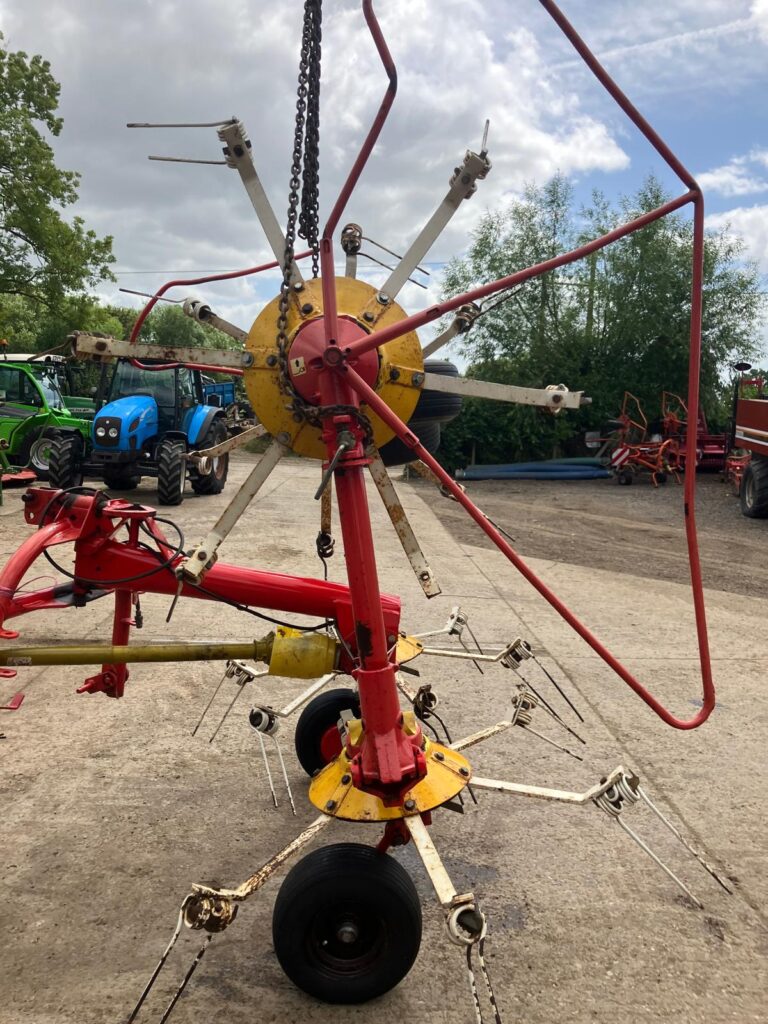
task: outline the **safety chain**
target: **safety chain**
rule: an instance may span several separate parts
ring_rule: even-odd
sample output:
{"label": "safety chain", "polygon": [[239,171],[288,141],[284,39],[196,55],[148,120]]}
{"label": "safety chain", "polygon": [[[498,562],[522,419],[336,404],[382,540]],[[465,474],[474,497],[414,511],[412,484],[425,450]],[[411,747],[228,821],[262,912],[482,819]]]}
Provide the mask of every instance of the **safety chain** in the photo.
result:
{"label": "safety chain", "polygon": [[339,415],[350,416],[357,421],[363,431],[363,445],[370,444],[372,437],[371,424],[357,407],[349,405],[315,407],[305,402],[292,383],[289,370],[288,353],[287,318],[291,294],[296,236],[306,239],[311,247],[313,277],[317,279],[319,271],[319,110],[322,24],[322,0],[305,0],[297,96],[295,125],[283,267],[277,326],[277,344],[281,391],[290,399],[288,407],[298,422],[305,421],[321,428],[323,419]]}

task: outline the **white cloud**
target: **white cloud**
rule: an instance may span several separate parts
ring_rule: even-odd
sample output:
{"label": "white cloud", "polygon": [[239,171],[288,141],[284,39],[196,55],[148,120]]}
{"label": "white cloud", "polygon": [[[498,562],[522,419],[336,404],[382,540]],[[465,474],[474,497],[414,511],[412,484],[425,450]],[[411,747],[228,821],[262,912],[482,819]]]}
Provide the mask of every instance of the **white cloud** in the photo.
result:
{"label": "white cloud", "polygon": [[706,191],[716,192],[728,197],[738,196],[763,192],[768,190],[768,180],[755,175],[749,168],[750,163],[759,161],[768,165],[768,153],[755,152],[746,157],[742,156],[733,158],[726,164],[709,171],[699,174],[697,179],[701,187]]}
{"label": "white cloud", "polygon": [[[218,158],[215,130],[125,131],[127,120],[210,120],[236,113],[248,127],[257,167],[280,221],[284,223],[294,112],[301,5],[266,5],[227,0],[212,5],[202,0],[136,0],[127,18],[122,5],[84,0],[0,0],[0,24],[11,47],[45,55],[61,85],[62,136],[54,142],[60,166],[82,170],[81,200],[76,209],[97,232],[114,234],[118,270],[230,269],[270,258],[263,236],[236,174],[222,167],[191,167],[146,162],[146,153]],[[472,200],[466,203],[427,259],[442,262],[463,249],[479,216],[533,179],[541,182],[559,170],[570,176],[625,169],[629,160],[607,125],[584,108],[573,90],[548,85],[542,74],[547,51],[529,27],[510,23],[507,5],[493,0],[389,0],[377,10],[399,72],[398,99],[344,218],[362,222],[365,233],[402,252],[445,194],[451,174],[468,146],[477,149],[486,116],[492,121],[489,146],[493,169]],[[383,96],[386,81],[356,0],[326,4],[323,44],[321,155],[321,210],[326,216]],[[223,316],[243,315],[248,298],[270,293],[252,285],[212,287]],[[159,274],[121,276],[126,286],[151,290],[165,279]],[[414,288],[408,299],[425,302],[424,294]]]}
{"label": "white cloud", "polygon": [[760,36],[768,44],[768,0],[753,0],[751,7],[751,17]]}
{"label": "white cloud", "polygon": [[724,212],[710,215],[706,218],[706,227],[715,230],[725,230],[732,235],[740,237],[745,243],[748,257],[756,261],[763,273],[768,273],[768,204],[738,207]]}

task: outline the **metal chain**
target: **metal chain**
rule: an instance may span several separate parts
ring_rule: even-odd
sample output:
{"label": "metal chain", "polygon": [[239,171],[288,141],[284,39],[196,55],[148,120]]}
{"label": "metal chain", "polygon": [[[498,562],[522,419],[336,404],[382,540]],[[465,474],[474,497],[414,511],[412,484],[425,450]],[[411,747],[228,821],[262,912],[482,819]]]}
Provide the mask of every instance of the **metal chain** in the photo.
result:
{"label": "metal chain", "polygon": [[292,289],[292,277],[296,236],[307,239],[312,249],[313,277],[317,278],[319,271],[319,103],[320,87],[322,0],[305,0],[297,95],[296,113],[283,267],[277,326],[277,349],[280,389],[289,399],[287,407],[298,421],[304,420],[321,428],[323,419],[339,415],[350,416],[357,421],[363,431],[363,444],[367,445],[372,440],[372,429],[367,417],[352,405],[312,406],[304,400],[293,385],[290,375],[288,356],[287,318]]}

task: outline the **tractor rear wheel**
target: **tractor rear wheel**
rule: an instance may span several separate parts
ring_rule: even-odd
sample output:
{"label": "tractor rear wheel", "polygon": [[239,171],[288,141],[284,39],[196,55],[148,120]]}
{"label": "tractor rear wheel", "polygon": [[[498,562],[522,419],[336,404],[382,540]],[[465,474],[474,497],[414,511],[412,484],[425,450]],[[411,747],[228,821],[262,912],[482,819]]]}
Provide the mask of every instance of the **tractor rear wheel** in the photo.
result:
{"label": "tractor rear wheel", "polygon": [[66,489],[81,485],[83,479],[81,455],[82,451],[82,444],[79,435],[67,434],[50,440],[48,471],[48,480],[52,488]]}
{"label": "tractor rear wheel", "polygon": [[311,776],[335,759],[341,751],[341,738],[336,726],[343,711],[350,710],[355,717],[359,717],[360,709],[359,698],[355,690],[348,688],[338,688],[322,693],[313,699],[304,709],[297,722],[295,732],[295,747],[298,760],[305,772]]}
{"label": "tractor rear wheel", "polygon": [[[210,472],[204,476],[195,469],[191,475],[191,482],[194,492],[201,495],[218,494],[223,490],[227,479],[229,460],[229,453],[211,459],[212,467]],[[227,440],[227,431],[223,418],[216,418],[200,444],[201,449],[206,449]]]}
{"label": "tractor rear wheel", "polygon": [[751,518],[768,518],[768,458],[753,455],[743,474],[739,493],[741,510],[744,515]]}
{"label": "tractor rear wheel", "polygon": [[181,504],[183,500],[186,471],[185,447],[181,442],[171,439],[165,439],[157,447],[158,498],[159,504],[172,506]]}
{"label": "tractor rear wheel", "polygon": [[405,977],[416,959],[421,941],[422,919],[419,897],[410,876],[397,861],[371,847],[349,842],[321,848],[307,855],[289,872],[278,894],[273,915],[273,941],[276,954],[285,974],[302,990],[317,999],[336,1004],[360,1004],[390,991]]}

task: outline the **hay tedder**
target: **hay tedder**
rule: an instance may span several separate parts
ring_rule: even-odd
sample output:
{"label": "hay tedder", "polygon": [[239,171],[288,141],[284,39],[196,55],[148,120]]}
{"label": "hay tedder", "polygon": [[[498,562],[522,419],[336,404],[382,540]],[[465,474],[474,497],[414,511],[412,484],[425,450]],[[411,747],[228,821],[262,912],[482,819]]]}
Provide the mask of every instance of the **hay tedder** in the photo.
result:
{"label": "hay tedder", "polygon": [[[79,691],[122,697],[131,662],[223,661],[237,692],[263,673],[311,680],[305,693],[281,710],[255,704],[248,719],[260,742],[275,738],[284,718],[301,709],[295,744],[317,815],[303,831],[237,887],[194,884],[180,906],[179,923],[128,1020],[135,1020],[184,925],[205,939],[161,1019],[165,1022],[211,940],[232,924],[240,904],[337,821],[380,823],[379,845],[335,844],[310,852],[291,869],[277,897],[273,920],[274,949],[289,978],[315,998],[338,1003],[360,1003],[388,991],[407,974],[420,948],[421,910],[411,877],[386,851],[412,841],[433,884],[450,940],[464,949],[475,1015],[484,1019],[474,973],[480,969],[495,1019],[501,1020],[483,954],[487,920],[473,892],[457,891],[430,837],[431,816],[463,797],[488,791],[557,803],[597,807],[620,825],[698,903],[688,890],[624,822],[627,809],[642,801],[685,841],[649,799],[634,771],[617,766],[581,793],[477,776],[467,749],[516,726],[528,729],[537,707],[566,724],[527,678],[536,654],[520,636],[493,652],[429,646],[436,634],[462,641],[467,616],[457,607],[446,624],[427,632],[404,628],[399,598],[380,592],[365,480],[369,470],[426,598],[441,591],[409,524],[378,451],[396,437],[445,495],[458,502],[504,556],[589,646],[664,722],[680,730],[695,729],[707,720],[715,703],[694,520],[694,472],[687,473],[685,511],[703,691],[701,707],[692,718],[681,719],[665,708],[535,573],[408,426],[423,388],[536,405],[554,412],[580,407],[582,396],[561,386],[523,389],[424,373],[424,359],[483,315],[483,300],[588,255],[691,203],[694,233],[689,407],[698,408],[704,201],[694,179],[606,73],[552,0],[540,0],[596,77],[684,184],[680,196],[578,248],[408,316],[396,301],[399,292],[451,217],[491,169],[484,137],[479,153],[468,150],[437,209],[378,290],[355,276],[363,229],[348,223],[341,232],[347,275],[334,276],[334,240],[344,209],[383,128],[396,93],[396,69],[370,1],[361,8],[387,81],[381,105],[322,231],[319,226],[318,147],[321,0],[306,0],[287,226],[284,233],[261,186],[245,129],[235,118],[215,123],[227,167],[237,170],[274,253],[275,262],[239,273],[280,268],[281,289],[246,332],[198,305],[190,312],[242,341],[241,351],[215,353],[202,349],[163,352],[169,363],[242,373],[248,396],[271,445],[205,537],[190,547],[177,525],[149,507],[83,488],[28,490],[24,514],[33,531],[0,573],[0,674],[11,676],[21,665],[95,664]],[[344,584],[219,562],[216,551],[283,456],[291,452],[321,462],[319,555],[330,557],[330,492],[335,491],[348,583]],[[416,658],[447,655],[510,670],[513,709],[508,718],[455,741],[430,729],[438,719],[429,685],[412,691],[403,673]],[[269,634],[237,643],[130,644],[130,629],[141,618],[140,595],[147,592],[313,618],[310,626],[279,621]],[[25,614],[114,598],[112,643],[43,647],[19,646],[11,622]],[[128,342],[81,334],[72,340],[77,356],[99,360],[127,357],[139,364],[158,350],[140,342],[141,323],[156,297],[140,317]],[[74,546],[74,567],[54,586],[30,591],[20,585],[35,560],[63,543]],[[415,331],[453,312],[455,319],[424,351]],[[188,455],[204,463],[225,454],[253,431]],[[306,252],[295,252],[297,234],[308,242]],[[299,268],[311,257],[311,275]]]}

